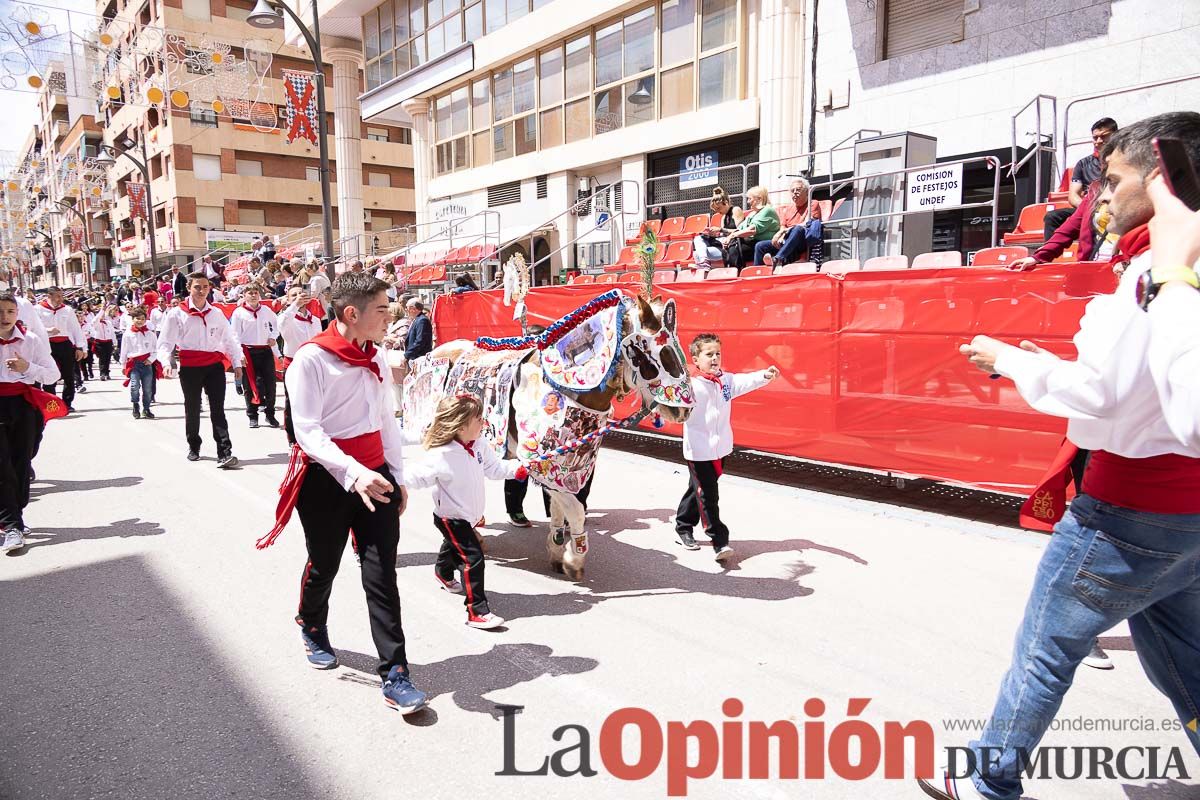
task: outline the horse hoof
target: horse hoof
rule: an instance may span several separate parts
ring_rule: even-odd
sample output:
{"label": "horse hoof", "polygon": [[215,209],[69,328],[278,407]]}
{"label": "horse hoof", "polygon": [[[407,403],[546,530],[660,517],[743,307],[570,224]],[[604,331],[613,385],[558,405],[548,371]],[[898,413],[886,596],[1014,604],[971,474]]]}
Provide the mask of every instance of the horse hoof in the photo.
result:
{"label": "horse hoof", "polygon": [[564,564],[563,567],[563,572],[567,578],[573,582],[581,582],[583,578],[583,567],[574,567]]}

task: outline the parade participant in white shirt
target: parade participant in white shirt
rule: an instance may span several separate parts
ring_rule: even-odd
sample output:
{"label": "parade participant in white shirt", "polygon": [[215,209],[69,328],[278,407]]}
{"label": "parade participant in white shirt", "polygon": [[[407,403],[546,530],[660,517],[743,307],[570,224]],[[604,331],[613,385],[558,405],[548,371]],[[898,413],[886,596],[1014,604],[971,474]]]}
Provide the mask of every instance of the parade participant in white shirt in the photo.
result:
{"label": "parade participant in white shirt", "polygon": [[[64,304],[62,291],[58,286],[52,286],[47,291],[47,297],[36,307],[49,339],[51,354],[58,366],[63,385],[62,397],[69,410],[73,410],[73,403],[76,390],[75,378],[76,362],[83,359],[86,353],[86,340],[73,308]],[[52,395],[55,391],[53,386],[45,386]]]}
{"label": "parade participant in white shirt", "polygon": [[120,321],[118,315],[118,309],[114,306],[110,306],[101,314],[97,316],[92,325],[92,331],[96,353],[99,359],[101,381],[107,381],[110,377],[110,365],[114,352],[114,346]]}
{"label": "parade participant in white shirt", "polygon": [[18,322],[19,305],[12,289],[0,292],[0,526],[3,536],[0,552],[7,552],[24,547],[24,535],[28,532],[23,515],[28,502],[32,463],[46,420],[65,413],[64,402],[35,388],[34,384],[53,385],[60,377],[58,366],[37,335]]}
{"label": "parade participant in white shirt", "polygon": [[294,433],[290,424],[290,404],[287,397],[286,380],[286,372],[300,346],[321,332],[321,319],[313,314],[310,306],[311,300],[305,287],[298,284],[290,289],[288,295],[288,306],[279,314],[279,324],[284,343],[282,363],[285,380],[284,426],[290,444],[295,444]]}
{"label": "parade participant in white shirt", "polygon": [[166,316],[168,312],[168,304],[165,298],[160,297],[156,304],[155,308],[151,310],[148,319],[149,328],[156,333],[160,332]]}
{"label": "parade participant in white shirt", "polygon": [[345,273],[336,280],[333,293],[336,321],[298,350],[285,378],[292,409],[291,420],[297,440],[280,495],[274,528],[258,542],[259,549],[268,547],[285,527],[294,508],[300,515],[309,557],[303,573],[298,621],[310,666],[330,670],[338,664],[326,627],[330,593],[352,528],[355,535],[374,642],[377,649],[385,703],[407,715],[423,706],[427,697],[410,683],[396,576],[399,517],[408,503],[403,481],[402,434],[395,420],[388,383],[390,377],[381,352],[373,343],[382,337],[387,323],[386,284],[363,273]]}
{"label": "parade participant in white shirt", "polygon": [[150,410],[153,394],[153,383],[156,372],[161,372],[161,366],[157,357],[157,339],[155,333],[148,327],[144,308],[138,307],[132,311],[133,324],[123,337],[120,354],[120,360],[126,380],[125,385],[130,385],[133,418],[155,419],[155,415]]}
{"label": "parade participant in white shirt", "polygon": [[[1009,669],[1002,682],[991,718],[965,759],[921,787],[927,795],[944,800],[1015,800],[1020,797],[1023,765],[1052,723],[1079,667],[1097,635],[1127,620],[1143,669],[1173,704],[1186,736],[1200,706],[1200,496],[1200,441],[1182,441],[1177,431],[1194,423],[1196,409],[1164,404],[1152,368],[1152,317],[1139,302],[1138,287],[1154,260],[1147,224],[1154,211],[1145,187],[1157,168],[1152,142],[1156,137],[1183,141],[1194,163],[1200,163],[1200,113],[1180,112],[1149,118],[1114,134],[1105,146],[1106,182],[1100,201],[1109,203],[1109,230],[1121,234],[1117,249],[1129,259],[1115,293],[1091,299],[1074,340],[1078,358],[1064,361],[1028,340],[1015,347],[981,335],[960,349],[978,368],[1013,380],[1023,399],[1038,411],[1067,419],[1067,440],[1091,452],[1080,493],[1054,529],[1038,568]],[[1191,744],[1200,753],[1200,736],[1192,735]]]}
{"label": "parade participant in white shirt", "polygon": [[279,332],[279,320],[273,311],[262,303],[263,288],[257,282],[245,285],[243,292],[244,302],[235,309],[230,320],[231,328],[235,341],[244,354],[243,392],[250,428],[257,428],[260,408],[270,428],[280,427],[275,414],[276,384],[275,357]]}
{"label": "parade participant in white shirt", "polygon": [[[200,435],[200,406],[202,393],[208,396],[213,435],[217,446],[218,466],[224,468],[236,467],[237,459],[233,456],[224,409],[225,388],[224,363],[227,359],[232,366],[235,380],[241,380],[243,355],[233,338],[228,321],[222,312],[206,300],[212,284],[202,273],[193,273],[189,278],[189,298],[169,315],[158,343],[158,361],[165,364],[175,346],[179,348],[180,366],[178,373],[184,395],[188,460],[197,462],[202,441]],[[172,378],[175,369],[166,374]]]}

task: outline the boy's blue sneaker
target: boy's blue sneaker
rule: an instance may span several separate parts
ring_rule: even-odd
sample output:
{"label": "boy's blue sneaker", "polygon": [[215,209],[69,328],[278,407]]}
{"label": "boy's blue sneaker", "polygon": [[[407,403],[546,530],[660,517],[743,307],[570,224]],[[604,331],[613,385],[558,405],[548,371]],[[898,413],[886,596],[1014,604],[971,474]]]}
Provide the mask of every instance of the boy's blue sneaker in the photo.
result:
{"label": "boy's blue sneaker", "polygon": [[338,667],[338,661],[329,640],[327,628],[323,626],[306,626],[301,623],[301,634],[309,664],[316,669],[332,669]]}
{"label": "boy's blue sneaker", "polygon": [[386,704],[405,715],[412,713],[424,707],[427,700],[427,694],[414,687],[408,674],[398,666],[393,666],[382,686],[382,693]]}

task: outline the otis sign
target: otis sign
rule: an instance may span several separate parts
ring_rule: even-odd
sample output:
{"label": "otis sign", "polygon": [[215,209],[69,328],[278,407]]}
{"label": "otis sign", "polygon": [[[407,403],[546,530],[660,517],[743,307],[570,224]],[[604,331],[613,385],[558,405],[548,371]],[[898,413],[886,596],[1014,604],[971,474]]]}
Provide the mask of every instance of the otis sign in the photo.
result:
{"label": "otis sign", "polygon": [[679,190],[714,185],[718,183],[719,160],[717,151],[707,151],[695,154],[680,158]]}

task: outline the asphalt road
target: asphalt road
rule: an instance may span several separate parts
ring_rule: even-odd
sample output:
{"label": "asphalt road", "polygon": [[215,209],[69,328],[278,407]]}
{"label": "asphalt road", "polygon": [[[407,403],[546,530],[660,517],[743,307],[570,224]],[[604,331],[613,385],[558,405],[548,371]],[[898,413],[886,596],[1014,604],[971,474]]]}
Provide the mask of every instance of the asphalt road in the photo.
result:
{"label": "asphalt road", "polygon": [[[415,682],[432,696],[429,710],[403,718],[381,702],[363,595],[348,551],[335,589],[329,626],[342,666],[324,674],[307,667],[293,619],[305,555],[298,520],[269,551],[257,552],[252,542],[269,528],[287,455],[282,431],[248,428],[232,390],[227,403],[239,471],[220,472],[207,430],[203,462],[187,463],[178,383],[162,382],[156,421],[133,421],[120,381],[97,383],[75,403],[80,413],[49,425],[26,520],[36,529],[26,550],[0,559],[3,647],[0,651],[0,798],[7,800],[94,798],[452,798],[660,798],[684,768],[726,754],[714,775],[682,784],[693,798],[920,798],[911,779],[887,780],[882,766],[860,781],[838,778],[830,758],[802,758],[803,769],[828,762],[825,779],[781,779],[774,754],[770,779],[737,778],[740,722],[824,723],[824,734],[802,738],[819,746],[848,718],[851,697],[871,700],[856,716],[881,732],[885,722],[928,721],[939,745],[965,745],[970,733],[948,730],[948,720],[982,720],[990,710],[1045,537],[994,524],[995,515],[941,514],[933,506],[803,489],[780,473],[768,481],[730,475],[722,481],[722,508],[740,558],[729,570],[674,543],[671,518],[686,479],[678,463],[609,448],[601,456],[588,521],[593,543],[583,584],[548,573],[540,501],[532,492],[525,509],[539,524],[530,531],[508,526],[499,484],[489,491],[487,584],[493,609],[511,621],[505,630],[486,632],[466,628],[460,599],[436,590],[431,572],[440,537],[431,525],[429,493],[415,492],[402,525],[399,582]],[[1032,780],[1025,791],[1039,800],[1174,800],[1199,797],[1200,763],[1181,732],[1158,729],[1172,709],[1145,678],[1123,626],[1102,638],[1117,667],[1110,673],[1081,668],[1059,718],[1106,730],[1052,730],[1045,745],[1126,747],[1179,748],[1188,780]],[[512,723],[511,771],[534,771],[557,749],[560,772],[579,772],[582,748],[596,776],[505,775],[504,722],[497,704],[524,706]],[[605,720],[623,708],[643,709],[644,737],[625,727],[623,757],[642,778],[622,780]],[[701,725],[687,745],[671,722],[709,722],[722,750],[709,751]],[[661,760],[653,751],[658,736],[667,737]],[[822,699],[824,714],[805,702]]]}

